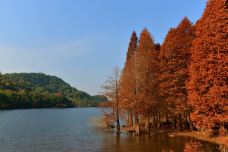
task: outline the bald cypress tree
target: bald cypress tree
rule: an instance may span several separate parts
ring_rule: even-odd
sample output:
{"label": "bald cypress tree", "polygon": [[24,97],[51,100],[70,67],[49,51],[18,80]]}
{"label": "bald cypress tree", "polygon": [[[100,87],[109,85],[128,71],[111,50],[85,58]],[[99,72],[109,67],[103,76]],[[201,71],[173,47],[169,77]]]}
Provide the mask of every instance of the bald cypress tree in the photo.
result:
{"label": "bald cypress tree", "polygon": [[205,10],[202,17],[196,24],[196,38],[193,42],[192,50],[191,63],[189,69],[190,76],[188,84],[189,99],[189,103],[192,107],[193,110],[191,114],[191,118],[197,128],[202,129],[208,129],[216,125],[222,125],[228,121],[228,67],[228,16],[227,0],[209,0]]}
{"label": "bald cypress tree", "polygon": [[161,62],[160,63],[161,67],[160,72],[160,82],[161,94],[165,102],[167,113],[173,118],[175,127],[176,129],[177,119],[179,120],[179,126],[181,130],[183,116],[185,119],[187,122],[187,117],[189,110],[187,104],[187,91],[185,83],[188,77],[188,73],[187,68],[189,60],[190,54],[190,48],[192,44],[194,37],[194,29],[192,24],[186,16],[177,27],[170,29],[162,45],[160,55]]}
{"label": "bald cypress tree", "polygon": [[175,41],[172,41],[174,36],[175,36],[175,30],[176,32],[175,28],[170,28],[161,47],[161,49],[159,55],[160,58],[164,58],[169,56],[170,52],[170,47],[173,47],[175,43]]}
{"label": "bald cypress tree", "polygon": [[149,119],[153,113],[155,113],[156,110],[155,105],[156,107],[157,97],[157,80],[156,82],[157,76],[157,63],[158,51],[156,50],[156,46],[153,39],[151,35],[146,28],[141,32],[139,43],[136,54],[135,58],[136,62],[136,68],[135,66],[136,72],[136,90],[137,108],[137,112],[143,116],[146,120],[145,121],[146,126],[145,127],[146,131],[149,131]]}
{"label": "bald cypress tree", "polygon": [[137,46],[138,39],[135,30],[132,34],[129,45],[126,57],[126,61],[124,66],[120,82],[120,87],[121,99],[121,108],[127,111],[128,113],[128,125],[131,126],[133,125],[133,115],[135,115],[134,108],[135,110],[135,57],[134,57]]}

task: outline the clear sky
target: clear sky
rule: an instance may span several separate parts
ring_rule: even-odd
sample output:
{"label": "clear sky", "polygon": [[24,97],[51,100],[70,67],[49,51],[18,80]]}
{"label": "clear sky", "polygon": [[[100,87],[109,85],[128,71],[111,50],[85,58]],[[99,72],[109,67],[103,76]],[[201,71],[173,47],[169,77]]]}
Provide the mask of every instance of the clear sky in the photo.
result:
{"label": "clear sky", "polygon": [[148,28],[156,41],[161,44],[170,27],[175,27],[181,20],[184,16],[188,16],[190,20],[194,22],[201,16],[207,0],[0,0],[0,70],[3,73],[16,72],[42,72],[51,75],[55,75],[77,88],[92,94],[99,93],[101,84],[105,81],[107,75],[111,73],[114,66],[123,66],[131,32],[135,30],[138,36],[144,27]]}

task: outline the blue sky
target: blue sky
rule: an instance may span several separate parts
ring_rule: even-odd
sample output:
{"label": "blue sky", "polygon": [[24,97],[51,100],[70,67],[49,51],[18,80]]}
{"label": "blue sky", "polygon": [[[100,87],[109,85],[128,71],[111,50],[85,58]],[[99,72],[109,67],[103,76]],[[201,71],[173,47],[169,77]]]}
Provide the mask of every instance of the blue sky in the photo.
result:
{"label": "blue sky", "polygon": [[103,83],[108,75],[112,72],[113,67],[118,66],[122,68],[131,33],[134,29],[139,35],[144,27],[148,28],[151,33],[154,37],[155,41],[161,43],[170,27],[175,27],[181,20],[184,16],[188,16],[191,21],[195,22],[201,16],[207,0],[0,0],[0,69],[3,73],[16,72],[42,72],[51,75],[56,75],[78,89],[86,91],[92,94],[96,94],[100,92],[100,87]]}

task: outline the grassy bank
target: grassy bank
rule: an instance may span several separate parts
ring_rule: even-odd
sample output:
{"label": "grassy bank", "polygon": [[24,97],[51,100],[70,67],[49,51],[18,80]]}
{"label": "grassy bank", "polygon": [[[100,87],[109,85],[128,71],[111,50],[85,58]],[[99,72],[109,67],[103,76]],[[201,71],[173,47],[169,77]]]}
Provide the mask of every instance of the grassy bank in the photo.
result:
{"label": "grassy bank", "polygon": [[200,140],[205,141],[216,143],[222,145],[223,145],[228,148],[228,136],[222,137],[209,137],[207,134],[201,133],[197,131],[193,131],[191,132],[178,132],[172,133],[169,135],[180,136],[185,136],[195,138]]}

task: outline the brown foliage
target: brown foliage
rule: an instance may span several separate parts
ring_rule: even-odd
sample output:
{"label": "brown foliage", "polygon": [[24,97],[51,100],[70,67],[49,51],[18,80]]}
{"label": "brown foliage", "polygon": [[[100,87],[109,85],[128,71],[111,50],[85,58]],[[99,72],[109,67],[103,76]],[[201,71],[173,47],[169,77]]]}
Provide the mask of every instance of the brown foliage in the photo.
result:
{"label": "brown foliage", "polygon": [[176,28],[171,28],[168,33],[162,45],[156,44],[148,30],[144,29],[140,35],[139,43],[135,32],[133,32],[131,38],[128,49],[126,60],[121,77],[118,97],[120,102],[120,109],[126,113],[131,120],[131,126],[135,123],[139,131],[141,126],[148,130],[152,126],[155,128],[161,126],[165,128],[179,125],[180,129],[184,126],[189,129],[192,120],[198,129],[218,129],[224,126],[222,132],[226,133],[227,129],[225,122],[228,122],[228,31],[228,17],[227,0],[210,0],[201,19],[194,26],[186,16]]}
{"label": "brown foliage", "polygon": [[155,107],[157,100],[157,79],[158,63],[157,59],[158,55],[158,51],[156,50],[156,46],[153,39],[147,29],[144,29],[141,34],[140,37],[139,43],[135,58],[136,62],[136,68],[135,66],[136,76],[136,90],[137,108],[137,112],[145,115],[150,116],[155,109]]}
{"label": "brown foliage", "polygon": [[187,92],[185,82],[188,77],[188,73],[187,69],[189,61],[190,53],[190,48],[192,44],[194,37],[194,29],[192,23],[185,17],[178,26],[177,28],[173,28],[169,31],[161,48],[160,57],[160,74],[159,85],[161,89],[160,93],[162,98],[163,102],[165,102],[165,108],[168,113],[176,117],[177,115],[181,116],[182,114],[186,115],[188,111],[187,100]]}
{"label": "brown foliage", "polygon": [[121,107],[129,111],[129,112],[133,112],[134,108],[135,96],[135,59],[135,52],[137,48],[138,39],[136,34],[137,33],[133,32],[131,38],[128,49],[127,53],[126,62],[122,73],[120,82],[121,88],[120,92],[121,94]]}
{"label": "brown foliage", "polygon": [[188,100],[194,111],[191,114],[191,118],[194,122],[197,128],[205,129],[210,128],[216,124],[222,124],[228,121],[228,55],[228,11],[225,5],[226,0],[210,0],[207,5],[202,17],[196,24],[196,38],[193,43],[192,51],[191,62],[189,69],[190,76],[188,84],[188,91],[189,95]]}

